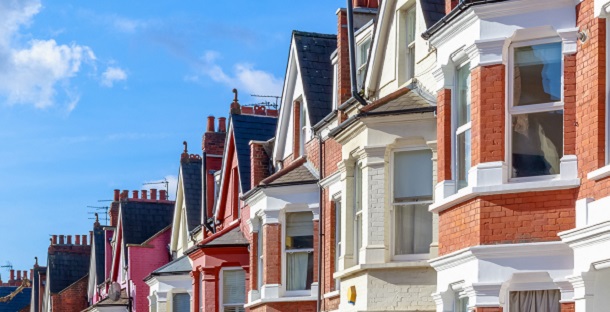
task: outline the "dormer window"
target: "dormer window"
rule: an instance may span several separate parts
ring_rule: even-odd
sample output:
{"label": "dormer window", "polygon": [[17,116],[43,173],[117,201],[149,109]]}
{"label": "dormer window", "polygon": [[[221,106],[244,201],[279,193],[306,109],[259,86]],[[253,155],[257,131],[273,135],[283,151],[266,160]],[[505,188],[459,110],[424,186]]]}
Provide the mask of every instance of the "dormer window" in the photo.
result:
{"label": "dormer window", "polygon": [[406,33],[406,80],[412,79],[414,76],[415,59],[415,55],[416,21],[416,13],[415,6],[413,6],[406,11],[405,19]]}
{"label": "dormer window", "polygon": [[368,60],[369,53],[371,45],[371,38],[369,37],[358,44],[357,51],[357,77],[358,85],[361,89],[363,86],[365,73]]}
{"label": "dormer window", "polygon": [[300,147],[299,149],[300,155],[304,155],[305,153],[305,143],[307,142],[308,130],[307,114],[307,110],[303,102],[301,105],[300,110],[301,108],[300,117],[300,123],[301,129],[300,140],[299,145],[300,143]]}

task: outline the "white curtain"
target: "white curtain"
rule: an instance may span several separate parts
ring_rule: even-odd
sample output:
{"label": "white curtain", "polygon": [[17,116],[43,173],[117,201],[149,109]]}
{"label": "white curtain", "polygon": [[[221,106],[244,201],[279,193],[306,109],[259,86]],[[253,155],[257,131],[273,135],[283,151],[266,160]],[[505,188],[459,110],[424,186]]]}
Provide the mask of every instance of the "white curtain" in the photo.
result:
{"label": "white curtain", "polygon": [[538,291],[522,291],[510,292],[509,312],[560,312],[560,290],[540,290]]}
{"label": "white curtain", "polygon": [[241,269],[237,270],[223,270],[223,293],[222,295],[224,304],[241,304],[245,303],[245,271]]}
{"label": "white curtain", "polygon": [[396,227],[395,255],[408,254],[421,254],[429,252],[429,247],[432,241],[432,213],[428,211],[428,204],[421,204],[419,205],[408,205],[396,206]]}
{"label": "white curtain", "polygon": [[309,257],[308,252],[295,252],[291,253],[287,253],[286,261],[287,263],[287,275],[286,279],[287,281],[286,290],[303,290],[307,289],[308,259]]}

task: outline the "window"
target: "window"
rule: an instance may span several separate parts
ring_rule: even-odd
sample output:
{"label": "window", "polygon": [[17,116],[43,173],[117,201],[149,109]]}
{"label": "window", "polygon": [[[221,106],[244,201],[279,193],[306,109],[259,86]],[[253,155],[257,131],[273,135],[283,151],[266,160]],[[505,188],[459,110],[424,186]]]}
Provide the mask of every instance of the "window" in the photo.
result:
{"label": "window", "polygon": [[407,74],[406,77],[406,81],[414,77],[415,59],[415,54],[416,22],[416,13],[415,6],[413,6],[406,11],[405,21],[406,25],[406,51],[407,56],[406,69]]}
{"label": "window", "polygon": [[521,312],[519,311],[537,312],[560,311],[560,303],[561,295],[559,290],[539,290],[537,291],[512,291],[509,295],[509,312]]}
{"label": "window", "polygon": [[512,66],[510,70],[511,103],[509,110],[511,143],[510,147],[511,177],[516,178],[559,174],[560,160],[563,156],[563,147],[562,54],[561,42],[556,42],[545,40],[527,44],[519,43],[511,46]]}
{"label": "window", "polygon": [[222,309],[223,312],[241,312],[245,311],[244,307],[245,299],[245,271],[240,268],[236,269],[222,269],[222,291],[221,295]]}
{"label": "window", "polygon": [[468,312],[469,297],[457,297],[454,303],[454,312]]}
{"label": "window", "polygon": [[177,293],[172,295],[172,305],[173,311],[178,312],[189,312],[190,310],[190,296],[186,293]]}
{"label": "window", "polygon": [[299,151],[300,155],[304,155],[305,153],[305,144],[307,141],[308,130],[307,109],[304,104],[305,103],[301,102],[300,109],[300,127],[301,125],[300,143],[299,141],[300,146]]}
{"label": "window", "polygon": [[338,82],[339,84],[338,75],[338,65],[335,63],[333,66],[333,110],[337,109],[339,107],[340,103],[338,103],[340,99],[339,98],[339,89]]}
{"label": "window", "polygon": [[[334,200],[335,212],[335,257],[334,262],[335,268],[335,272],[337,272],[339,267],[339,259],[341,255],[342,238],[341,235],[341,204],[340,200]],[[339,290],[340,286],[340,280],[335,278],[335,290]]]}
{"label": "window", "polygon": [[360,168],[360,164],[356,164],[354,171],[354,198],[353,202],[354,224],[354,259],[356,264],[360,263],[360,259],[359,254],[363,244],[363,227],[362,202],[362,198],[363,194],[362,189],[362,168]]}
{"label": "window", "polygon": [[428,254],[430,245],[432,241],[432,213],[428,211],[428,207],[432,200],[432,154],[430,150],[395,151],[393,163],[393,206],[395,211],[394,236],[394,256],[420,254]]}
{"label": "window", "polygon": [[471,83],[470,64],[468,63],[460,67],[457,71],[456,87],[455,132],[455,144],[456,148],[455,163],[455,174],[457,182],[457,190],[467,186],[468,182],[468,172],[471,166],[471,108]]}
{"label": "window", "polygon": [[295,291],[310,290],[313,279],[313,214],[309,212],[286,213],[285,252],[286,250],[286,291]]}
{"label": "window", "polygon": [[364,80],[364,76],[366,71],[366,67],[368,60],[369,53],[371,45],[371,39],[370,37],[358,44],[357,51],[357,78],[358,86],[363,89]]}
{"label": "window", "polygon": [[[263,263],[264,245],[263,246],[264,239],[264,235],[263,226],[261,225],[261,227],[258,232],[257,238],[257,257],[258,265],[257,276],[257,280],[258,290],[260,291],[262,287],[263,283],[263,269],[264,261]],[[262,224],[262,220],[258,221]]]}

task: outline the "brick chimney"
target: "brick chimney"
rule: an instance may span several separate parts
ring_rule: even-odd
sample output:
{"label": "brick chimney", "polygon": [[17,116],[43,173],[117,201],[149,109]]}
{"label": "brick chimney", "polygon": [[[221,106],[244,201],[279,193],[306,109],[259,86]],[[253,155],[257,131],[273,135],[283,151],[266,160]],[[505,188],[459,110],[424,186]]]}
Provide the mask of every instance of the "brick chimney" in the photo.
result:
{"label": "brick chimney", "polygon": [[160,190],[159,193],[159,200],[163,201],[167,200],[167,191],[165,190]]}
{"label": "brick chimney", "polygon": [[17,280],[21,280],[22,279],[21,275],[21,271],[18,270],[17,273]]}
{"label": "brick chimney", "polygon": [[157,200],[157,189],[153,188],[151,188],[150,191],[150,200]]}
{"label": "brick chimney", "polygon": [[72,235],[67,235],[67,245],[72,245]]}
{"label": "brick chimney", "polygon": [[123,190],[120,197],[121,200],[127,200],[128,198],[128,190]]}
{"label": "brick chimney", "polygon": [[86,235],[82,235],[81,244],[86,246],[87,244],[87,237]]}
{"label": "brick chimney", "polygon": [[52,245],[57,245],[58,241],[58,236],[56,235],[52,235]]}
{"label": "brick chimney", "polygon": [[[208,154],[221,156],[223,154],[226,135],[226,117],[220,117],[219,119],[218,132],[212,131],[206,131],[203,136],[202,141],[202,151]],[[209,123],[210,120],[208,116],[208,123],[207,130],[211,129]],[[211,128],[214,129],[213,125]]]}
{"label": "brick chimney", "polygon": [[14,281],[15,279],[15,271],[16,270],[12,269],[10,271],[10,277],[9,282]]}
{"label": "brick chimney", "polygon": [[207,117],[207,125],[206,132],[215,132],[215,117],[211,115]]}
{"label": "brick chimney", "polygon": [[146,200],[148,199],[148,191],[146,190],[141,190],[141,199]]}
{"label": "brick chimney", "polygon": [[354,9],[355,8],[378,8],[379,4],[379,0],[354,0],[352,1]]}
{"label": "brick chimney", "polygon": [[64,237],[66,236],[63,235],[59,235],[59,243],[60,245],[64,245],[65,243]]}
{"label": "brick chimney", "polygon": [[448,14],[457,6],[460,1],[458,0],[445,0],[445,13]]}
{"label": "brick chimney", "polygon": [[119,201],[120,197],[120,191],[119,189],[115,189],[114,192],[113,201]]}
{"label": "brick chimney", "polygon": [[219,117],[218,122],[219,120],[218,131],[218,132],[223,133],[227,132],[226,131],[226,118],[224,117]]}
{"label": "brick chimney", "polygon": [[139,197],[139,192],[136,190],[134,190],[133,189],[132,194],[133,199],[138,199]]}
{"label": "brick chimney", "polygon": [[78,235],[75,235],[75,245],[79,245],[81,244],[80,241],[80,237],[82,236]]}
{"label": "brick chimney", "polygon": [[265,149],[265,142],[259,142],[251,141],[250,146],[251,158],[250,156],[251,164],[251,187],[254,188],[264,179],[270,175],[270,158]]}

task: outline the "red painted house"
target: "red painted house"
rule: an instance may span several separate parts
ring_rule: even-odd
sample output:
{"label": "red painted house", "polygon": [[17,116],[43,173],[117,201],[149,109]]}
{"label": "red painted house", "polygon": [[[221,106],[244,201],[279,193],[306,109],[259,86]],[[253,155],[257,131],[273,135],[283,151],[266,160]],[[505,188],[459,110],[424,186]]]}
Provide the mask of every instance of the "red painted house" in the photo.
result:
{"label": "red painted house", "polygon": [[197,245],[190,248],[185,252],[193,262],[193,311],[244,311],[243,307],[246,301],[247,285],[249,266],[249,242],[243,229],[245,224],[241,222],[241,216],[250,212],[239,197],[250,189],[251,162],[250,157],[250,141],[266,141],[272,138],[275,132],[277,111],[258,106],[250,107],[241,107],[237,101],[237,92],[232,104],[222,163],[221,172],[215,185],[217,197],[213,210],[208,212],[212,223],[205,226],[203,238]]}

